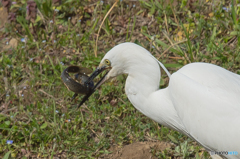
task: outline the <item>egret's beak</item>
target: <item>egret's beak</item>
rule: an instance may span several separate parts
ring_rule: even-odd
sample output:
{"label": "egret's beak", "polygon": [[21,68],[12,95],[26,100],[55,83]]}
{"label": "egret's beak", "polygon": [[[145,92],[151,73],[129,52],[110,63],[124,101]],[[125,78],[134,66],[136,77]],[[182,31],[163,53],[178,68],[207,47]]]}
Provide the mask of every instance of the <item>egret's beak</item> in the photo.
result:
{"label": "egret's beak", "polygon": [[[88,99],[96,90],[98,88],[108,79],[106,77],[109,71],[106,72],[106,73],[98,82],[92,89],[89,93],[85,95],[78,107],[80,107],[84,102],[88,100]],[[87,85],[88,86],[91,81],[94,81],[92,80],[96,77],[106,69],[108,68],[105,65],[103,66],[100,65],[91,75],[85,83],[85,85]]]}

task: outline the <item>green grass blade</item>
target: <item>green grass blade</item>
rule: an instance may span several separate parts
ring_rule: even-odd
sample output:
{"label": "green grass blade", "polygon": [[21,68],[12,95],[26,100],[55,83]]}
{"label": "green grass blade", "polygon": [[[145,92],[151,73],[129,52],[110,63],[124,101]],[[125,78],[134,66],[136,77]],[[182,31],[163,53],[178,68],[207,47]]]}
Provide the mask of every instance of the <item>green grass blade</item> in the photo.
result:
{"label": "green grass blade", "polygon": [[10,157],[11,151],[7,152],[4,156],[3,159],[8,159]]}

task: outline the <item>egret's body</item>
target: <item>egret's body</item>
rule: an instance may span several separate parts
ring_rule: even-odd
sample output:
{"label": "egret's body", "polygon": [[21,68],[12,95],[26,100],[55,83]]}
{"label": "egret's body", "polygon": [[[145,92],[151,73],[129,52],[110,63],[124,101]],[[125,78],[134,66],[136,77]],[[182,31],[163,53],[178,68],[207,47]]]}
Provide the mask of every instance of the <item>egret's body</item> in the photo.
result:
{"label": "egret's body", "polygon": [[226,158],[240,158],[240,76],[216,65],[204,63],[193,63],[185,66],[170,76],[169,86],[164,89],[159,89],[160,77],[161,77],[160,68],[157,60],[145,49],[133,43],[124,43],[114,47],[106,54],[101,62],[99,67],[106,66],[106,59],[111,64],[107,64],[111,69],[104,80],[106,80],[121,74],[128,74],[125,87],[125,91],[129,99],[135,108],[150,118],[163,125],[181,132],[190,137],[198,142],[209,151],[237,151],[239,155],[227,155]]}

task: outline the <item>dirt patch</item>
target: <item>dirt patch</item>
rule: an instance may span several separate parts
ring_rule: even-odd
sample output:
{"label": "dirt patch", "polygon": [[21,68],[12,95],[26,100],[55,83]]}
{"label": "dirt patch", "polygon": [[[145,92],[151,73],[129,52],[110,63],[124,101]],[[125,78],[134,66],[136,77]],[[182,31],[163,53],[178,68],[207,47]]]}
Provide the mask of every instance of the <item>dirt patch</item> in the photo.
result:
{"label": "dirt patch", "polygon": [[114,146],[109,149],[108,151],[112,151],[112,153],[104,156],[101,158],[108,159],[157,159],[157,157],[153,156],[151,152],[152,149],[154,149],[158,151],[162,151],[166,149],[167,148],[171,148],[171,144],[170,143],[162,142],[137,142],[132,144],[123,146],[122,148],[117,147],[119,146]]}
{"label": "dirt patch", "polygon": [[17,39],[13,38],[9,41],[8,45],[5,45],[3,48],[3,50],[7,50],[12,48],[15,49],[17,48],[18,43]]}
{"label": "dirt patch", "polygon": [[0,29],[2,29],[5,25],[6,21],[7,23],[8,17],[8,13],[6,8],[0,7]]}

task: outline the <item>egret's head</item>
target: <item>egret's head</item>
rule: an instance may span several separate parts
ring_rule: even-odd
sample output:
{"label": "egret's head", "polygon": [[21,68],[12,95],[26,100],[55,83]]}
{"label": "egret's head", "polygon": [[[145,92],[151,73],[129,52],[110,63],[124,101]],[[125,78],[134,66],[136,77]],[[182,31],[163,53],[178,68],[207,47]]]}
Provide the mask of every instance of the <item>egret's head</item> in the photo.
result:
{"label": "egret's head", "polygon": [[140,57],[139,56],[139,54],[135,56],[135,52],[138,52],[137,49],[142,49],[141,47],[133,43],[122,43],[124,44],[120,44],[114,47],[109,51],[106,54],[101,61],[99,65],[95,71],[92,74],[89,79],[89,81],[93,80],[95,77],[105,70],[107,70],[107,72],[101,80],[101,81],[97,86],[96,84],[96,89],[106,81],[109,79],[125,73],[128,73],[128,66],[132,64],[134,60],[132,59],[136,59],[136,56]]}
{"label": "egret's head", "polygon": [[[106,81],[111,78],[115,77],[121,74],[129,74],[129,73],[134,71],[134,72],[139,70],[139,68],[135,68],[141,66],[142,64],[147,65],[152,65],[152,57],[145,55],[150,53],[149,52],[140,46],[133,43],[123,43],[116,46],[109,51],[108,51],[104,57],[101,61],[97,69],[96,69],[85,83],[85,84],[89,84],[94,78],[105,70],[107,70],[107,72],[99,82],[95,85],[93,90],[92,91],[89,96],[100,86]],[[147,59],[151,59],[149,63]],[[83,100],[82,103],[84,102]]]}
{"label": "egret's head", "polygon": [[[106,76],[105,79],[105,81],[111,78],[115,77],[124,73],[128,73],[126,71],[127,64],[129,60],[132,57],[124,57],[128,54],[126,52],[130,49],[125,48],[125,49],[118,47],[122,45],[117,45],[117,46],[113,48],[108,52],[106,54],[101,61],[97,69],[103,70],[107,70],[109,71]],[[129,59],[126,59],[127,58]]]}

